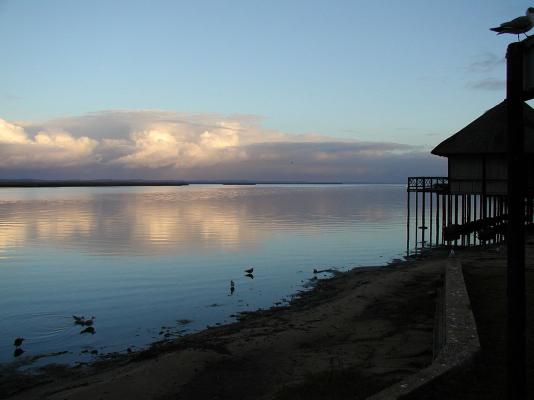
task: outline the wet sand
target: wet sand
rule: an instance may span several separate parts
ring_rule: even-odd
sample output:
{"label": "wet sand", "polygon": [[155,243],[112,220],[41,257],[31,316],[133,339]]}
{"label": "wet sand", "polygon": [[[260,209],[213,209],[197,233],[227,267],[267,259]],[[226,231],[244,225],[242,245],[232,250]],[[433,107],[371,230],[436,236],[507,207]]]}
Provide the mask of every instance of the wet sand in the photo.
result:
{"label": "wet sand", "polygon": [[338,274],[330,279],[318,281],[314,289],[301,295],[288,306],[244,314],[238,323],[208,329],[170,342],[156,343],[148,350],[81,368],[47,367],[41,376],[0,376],[0,398],[20,399],[289,399],[340,398],[363,399],[383,388],[410,375],[431,363],[436,289],[441,286],[446,261],[445,252],[437,251],[429,258],[381,267],[361,268]]}

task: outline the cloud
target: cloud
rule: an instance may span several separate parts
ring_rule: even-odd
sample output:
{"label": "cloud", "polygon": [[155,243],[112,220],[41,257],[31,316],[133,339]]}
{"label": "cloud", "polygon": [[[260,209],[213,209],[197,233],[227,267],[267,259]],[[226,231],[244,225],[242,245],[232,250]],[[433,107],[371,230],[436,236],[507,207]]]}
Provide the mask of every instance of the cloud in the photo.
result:
{"label": "cloud", "polygon": [[96,161],[93,152],[98,142],[87,137],[76,138],[66,132],[58,130],[52,131],[39,131],[31,138],[23,128],[0,119],[0,167],[36,168],[60,166],[64,167],[85,165]]}
{"label": "cloud", "polygon": [[23,144],[29,142],[26,134],[23,128],[19,126],[12,124],[4,120],[0,119],[0,143],[5,144]]}
{"label": "cloud", "polygon": [[[504,65],[506,61],[504,57],[496,55],[495,53],[486,52],[477,56],[476,60],[465,68],[470,72],[476,74],[488,75],[497,68]],[[467,82],[466,87],[470,89],[479,90],[492,91],[503,90],[505,87],[505,80],[493,77],[486,77],[473,80]]]}
{"label": "cloud", "polygon": [[9,93],[0,93],[0,100],[2,100],[6,102],[14,102],[19,101],[25,99],[21,96],[16,95]]}
{"label": "cloud", "polygon": [[444,170],[444,162],[436,157],[429,157],[428,150],[408,145],[393,143],[349,141],[311,134],[297,135],[262,128],[258,117],[246,115],[223,116],[215,114],[188,114],[157,110],[111,110],[102,112],[41,122],[10,122],[0,119],[0,178],[80,179],[123,178],[200,180],[233,179],[272,180],[381,181],[403,181],[406,175],[419,175],[423,164],[435,174]]}
{"label": "cloud", "polygon": [[487,73],[493,71],[497,67],[505,64],[505,58],[497,55],[494,53],[489,52],[485,52],[477,56],[477,59],[470,64],[467,68],[469,71],[477,73]]}
{"label": "cloud", "polygon": [[112,162],[129,167],[144,167],[149,168],[172,167],[176,168],[218,164],[228,160],[234,160],[247,156],[239,148],[240,138],[236,131],[227,130],[223,127],[205,131],[197,135],[172,127],[159,126],[151,129],[132,133],[131,138],[132,144],[130,153],[116,159]]}
{"label": "cloud", "polygon": [[467,88],[478,90],[486,90],[490,91],[503,90],[505,87],[505,81],[500,79],[491,78],[487,78],[481,80],[468,82],[466,85]]}

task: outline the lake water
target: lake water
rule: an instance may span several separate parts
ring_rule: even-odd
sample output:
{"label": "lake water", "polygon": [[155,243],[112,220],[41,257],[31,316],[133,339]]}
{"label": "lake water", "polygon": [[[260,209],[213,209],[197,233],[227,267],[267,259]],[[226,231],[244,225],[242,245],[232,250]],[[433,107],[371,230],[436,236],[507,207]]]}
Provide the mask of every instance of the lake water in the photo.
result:
{"label": "lake water", "polygon": [[[237,312],[282,304],[309,284],[314,268],[347,270],[358,266],[381,265],[396,257],[402,257],[406,242],[405,185],[267,185],[245,186],[193,185],[181,187],[133,187],[0,189],[0,362],[37,366],[53,362],[71,363],[89,361],[95,349],[100,354],[143,348],[155,341],[204,328],[208,325],[233,321]],[[79,334],[83,328],[74,324],[72,315],[94,316],[95,334]],[[23,354],[15,359],[13,339],[24,336]],[[253,267],[253,277],[244,276],[244,270]],[[34,360],[34,356],[63,352]],[[235,282],[235,292],[230,291],[230,280]]]}

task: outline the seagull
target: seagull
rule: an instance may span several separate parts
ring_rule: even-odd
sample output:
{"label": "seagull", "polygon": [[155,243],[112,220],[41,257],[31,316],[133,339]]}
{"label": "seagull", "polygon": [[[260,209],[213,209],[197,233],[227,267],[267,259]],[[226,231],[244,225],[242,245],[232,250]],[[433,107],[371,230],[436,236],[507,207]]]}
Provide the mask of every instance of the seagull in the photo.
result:
{"label": "seagull", "polygon": [[233,295],[233,294],[235,290],[235,284],[233,280],[231,280],[230,283],[230,296]]}
{"label": "seagull", "polygon": [[526,16],[522,16],[514,19],[510,21],[502,23],[499,27],[490,28],[491,31],[497,32],[497,34],[509,33],[512,34],[517,34],[519,41],[519,35],[524,33],[527,38],[529,36],[525,34],[534,26],[534,7],[529,7],[526,12]]}

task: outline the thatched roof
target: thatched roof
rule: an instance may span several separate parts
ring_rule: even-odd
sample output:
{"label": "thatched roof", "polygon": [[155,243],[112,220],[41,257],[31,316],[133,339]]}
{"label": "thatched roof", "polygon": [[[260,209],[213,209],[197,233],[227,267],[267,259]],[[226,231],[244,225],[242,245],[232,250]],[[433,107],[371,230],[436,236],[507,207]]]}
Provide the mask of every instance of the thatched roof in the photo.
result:
{"label": "thatched roof", "polygon": [[[432,150],[432,154],[441,156],[462,155],[487,154],[502,154],[506,153],[507,140],[507,102],[504,101],[487,111],[478,118],[452,136],[445,140]],[[534,109],[524,102],[525,144],[525,152],[530,153],[534,153]]]}

